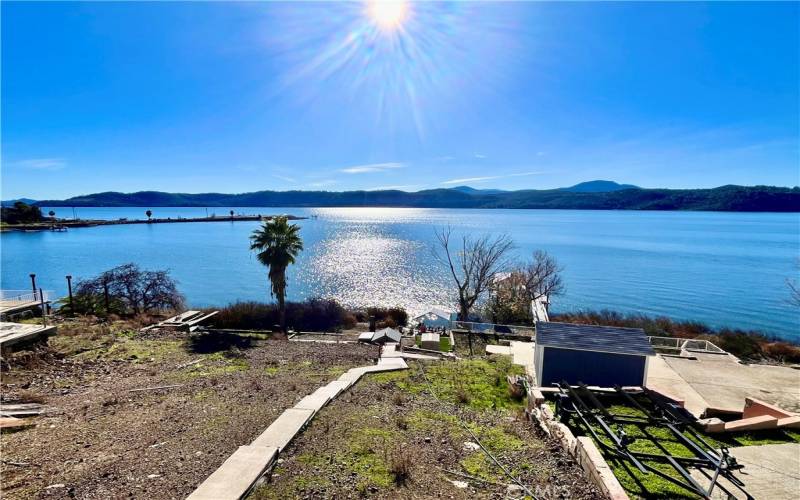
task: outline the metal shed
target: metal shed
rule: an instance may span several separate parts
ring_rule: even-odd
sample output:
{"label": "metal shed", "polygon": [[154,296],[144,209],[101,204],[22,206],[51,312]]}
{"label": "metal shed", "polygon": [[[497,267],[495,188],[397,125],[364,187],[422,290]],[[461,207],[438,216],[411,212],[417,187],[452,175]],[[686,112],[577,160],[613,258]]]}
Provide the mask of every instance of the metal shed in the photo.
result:
{"label": "metal shed", "polygon": [[534,358],[538,386],[547,386],[565,381],[570,384],[584,383],[588,385],[604,387],[623,386],[644,386],[646,381],[648,357],[656,355],[643,329],[550,322],[538,322],[536,326],[536,340]]}

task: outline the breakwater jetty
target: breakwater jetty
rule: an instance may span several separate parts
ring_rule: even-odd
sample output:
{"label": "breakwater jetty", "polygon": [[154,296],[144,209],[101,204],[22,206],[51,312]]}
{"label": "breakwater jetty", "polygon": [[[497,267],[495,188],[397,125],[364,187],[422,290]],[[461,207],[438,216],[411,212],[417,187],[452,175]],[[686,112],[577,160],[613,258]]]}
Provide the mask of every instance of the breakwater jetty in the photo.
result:
{"label": "breakwater jetty", "polygon": [[156,224],[179,223],[220,222],[265,221],[277,217],[285,217],[290,220],[300,220],[309,218],[290,215],[268,215],[257,214],[253,215],[212,216],[202,217],[191,217],[136,219],[121,218],[117,219],[62,219],[46,220],[34,223],[14,224],[2,224],[2,231],[63,231],[70,228],[79,228],[101,226],[129,224]]}

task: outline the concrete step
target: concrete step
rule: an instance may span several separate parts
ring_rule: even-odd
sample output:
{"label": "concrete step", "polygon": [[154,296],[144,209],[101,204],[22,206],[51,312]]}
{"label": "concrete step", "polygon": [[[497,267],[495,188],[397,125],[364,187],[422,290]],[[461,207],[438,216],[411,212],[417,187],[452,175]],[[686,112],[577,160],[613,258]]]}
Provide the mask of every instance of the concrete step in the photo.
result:
{"label": "concrete step", "polygon": [[241,446],[186,499],[189,500],[238,500],[244,497],[277,456],[278,449],[274,447],[270,448],[265,447]]}
{"label": "concrete step", "polygon": [[285,411],[260,435],[251,443],[251,447],[256,447],[277,448],[279,452],[284,449],[291,441],[305,426],[310,421],[314,414],[314,410],[306,409],[291,408]]}

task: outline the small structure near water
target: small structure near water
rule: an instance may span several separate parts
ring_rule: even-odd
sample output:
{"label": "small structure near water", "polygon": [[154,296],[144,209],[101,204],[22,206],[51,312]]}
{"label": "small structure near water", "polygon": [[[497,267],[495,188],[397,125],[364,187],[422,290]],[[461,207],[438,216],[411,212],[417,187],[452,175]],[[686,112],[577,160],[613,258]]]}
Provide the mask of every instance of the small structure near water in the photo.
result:
{"label": "small structure near water", "polygon": [[363,342],[379,344],[390,342],[400,343],[402,336],[400,332],[392,328],[385,328],[374,332],[365,332],[359,335],[358,341]]}
{"label": "small structure near water", "polygon": [[644,386],[646,381],[648,357],[656,354],[642,329],[549,322],[538,322],[536,329],[536,340],[534,357],[537,385],[544,386],[565,382],[573,384],[583,383],[587,385],[604,387],[625,386]]}
{"label": "small structure near water", "polygon": [[146,331],[154,329],[168,329],[188,331],[190,332],[196,330],[201,323],[219,313],[219,311],[213,311],[209,313],[205,313],[201,311],[190,310],[153,325],[143,328],[142,331]]}

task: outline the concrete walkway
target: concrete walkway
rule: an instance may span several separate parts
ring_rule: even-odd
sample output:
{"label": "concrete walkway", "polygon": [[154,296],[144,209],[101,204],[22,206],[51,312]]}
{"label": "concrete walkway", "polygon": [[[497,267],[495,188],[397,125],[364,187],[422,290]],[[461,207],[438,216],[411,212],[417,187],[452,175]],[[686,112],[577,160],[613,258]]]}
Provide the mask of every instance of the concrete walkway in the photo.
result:
{"label": "concrete walkway", "polygon": [[350,369],[335,380],[304,397],[292,408],[286,410],[260,435],[249,445],[240,447],[187,498],[193,500],[238,500],[247,495],[259,479],[270,467],[279,454],[325,405],[354,384],[365,374],[369,373],[408,369],[407,364],[402,357],[394,355],[390,357],[382,357],[376,365],[367,366]]}
{"label": "concrete walkway", "polygon": [[531,342],[511,341],[509,346],[497,345],[486,345],[486,352],[489,354],[499,354],[512,356],[514,364],[519,365],[524,367],[527,375],[531,377],[535,377],[534,357],[534,350],[535,344]]}
{"label": "concrete walkway", "polygon": [[684,401],[685,403],[684,407],[696,417],[700,417],[709,406],[708,402],[661,357],[662,356],[651,356],[648,360],[646,386],[669,396],[673,396]]}
{"label": "concrete walkway", "polygon": [[[785,500],[793,500],[800,497],[800,444],[795,443],[756,446],[736,447],[729,450],[736,460],[746,467],[736,474],[745,484],[745,490],[756,499]],[[692,476],[703,486],[707,486],[710,481],[697,471],[693,471]],[[739,498],[739,490],[724,480],[720,480],[722,484]],[[712,494],[713,499],[727,499],[726,495],[720,490],[715,490]]]}

